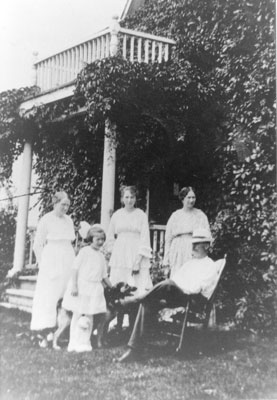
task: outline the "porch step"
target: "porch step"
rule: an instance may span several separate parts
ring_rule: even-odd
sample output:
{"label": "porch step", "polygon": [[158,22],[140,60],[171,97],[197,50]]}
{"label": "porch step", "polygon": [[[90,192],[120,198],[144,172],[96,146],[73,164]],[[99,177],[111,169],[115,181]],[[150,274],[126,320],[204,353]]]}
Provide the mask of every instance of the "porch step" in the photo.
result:
{"label": "porch step", "polygon": [[6,289],[5,294],[7,300],[6,303],[6,307],[8,302],[9,308],[15,308],[23,310],[29,312],[31,312],[32,307],[32,303],[34,294],[34,290],[19,289],[9,288],[10,289]]}
{"label": "porch step", "polygon": [[30,290],[34,291],[35,289],[37,279],[37,275],[31,275],[29,276],[21,276],[18,278],[19,282],[19,288],[23,290]]}

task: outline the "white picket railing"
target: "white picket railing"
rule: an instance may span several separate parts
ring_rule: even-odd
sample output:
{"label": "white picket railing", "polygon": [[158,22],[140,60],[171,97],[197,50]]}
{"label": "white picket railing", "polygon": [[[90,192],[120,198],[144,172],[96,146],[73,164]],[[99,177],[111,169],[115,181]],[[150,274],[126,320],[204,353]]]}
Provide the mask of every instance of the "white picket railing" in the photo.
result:
{"label": "white picket railing", "polygon": [[34,67],[36,71],[36,85],[39,86],[42,92],[53,90],[72,82],[76,79],[78,73],[83,69],[85,65],[97,60],[112,56],[118,54],[124,58],[132,62],[144,62],[146,63],[167,61],[170,56],[170,52],[175,43],[173,40],[120,27],[119,24],[115,18],[110,28],[105,29],[88,40],[42,60],[35,62]]}
{"label": "white picket railing", "polygon": [[153,254],[154,255],[158,253],[161,256],[165,255],[164,254],[165,234],[166,225],[162,225],[152,224],[154,225],[150,225],[150,237]]}
{"label": "white picket railing", "polygon": [[[151,226],[150,224],[150,236],[152,249],[153,251],[153,255],[158,253],[161,256],[163,256],[164,252],[165,235],[165,231],[166,227],[165,225],[152,224]],[[29,228],[28,232],[29,240],[29,250],[27,256],[27,264],[29,268],[35,267],[36,266],[33,251],[33,244],[36,231],[36,227],[31,227],[33,228]]]}

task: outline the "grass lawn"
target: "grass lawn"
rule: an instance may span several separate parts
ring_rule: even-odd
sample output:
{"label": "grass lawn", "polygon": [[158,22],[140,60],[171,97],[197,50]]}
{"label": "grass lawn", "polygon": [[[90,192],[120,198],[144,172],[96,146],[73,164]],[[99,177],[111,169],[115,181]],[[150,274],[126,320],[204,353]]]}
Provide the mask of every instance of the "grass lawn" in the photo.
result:
{"label": "grass lawn", "polygon": [[1,359],[0,368],[1,378],[0,400],[64,399],[118,400],[131,399],[159,400],[214,399],[277,399],[277,363],[276,338],[259,338],[236,332],[211,332],[207,333],[192,331],[186,341],[184,351],[177,357],[172,347],[153,342],[147,346],[147,356],[140,361],[126,364],[118,364],[112,360],[122,354],[125,349],[126,338],[122,338],[123,343],[104,349],[95,350],[91,353],[81,354],[67,353],[66,348],[60,351],[49,349],[40,349],[31,339],[29,333],[30,315],[14,310],[7,310],[0,307],[0,339]]}

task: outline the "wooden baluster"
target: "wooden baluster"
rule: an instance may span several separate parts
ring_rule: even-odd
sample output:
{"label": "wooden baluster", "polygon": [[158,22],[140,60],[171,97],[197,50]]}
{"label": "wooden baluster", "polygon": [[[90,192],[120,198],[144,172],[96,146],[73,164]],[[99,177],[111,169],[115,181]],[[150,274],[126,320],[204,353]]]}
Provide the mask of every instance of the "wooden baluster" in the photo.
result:
{"label": "wooden baluster", "polygon": [[130,61],[133,62],[134,60],[134,41],[135,39],[133,35],[130,40]]}
{"label": "wooden baluster", "polygon": [[53,56],[55,57],[51,57],[50,66],[51,73],[50,84],[50,89],[56,87],[57,79],[57,56]]}
{"label": "wooden baluster", "polygon": [[97,55],[96,48],[96,40],[94,39],[92,43],[92,61],[95,61],[97,56],[96,53]]}
{"label": "wooden baluster", "polygon": [[70,82],[71,80],[72,82],[73,77],[74,61],[74,50],[72,49],[70,49],[69,67]]}
{"label": "wooden baluster", "polygon": [[42,90],[44,90],[45,86],[45,74],[46,76],[45,69],[45,62],[42,62],[40,66],[41,70],[41,83],[40,85]]}
{"label": "wooden baluster", "polygon": [[144,59],[145,63],[149,63],[149,41],[147,38],[144,43],[145,51]]}
{"label": "wooden baluster", "polygon": [[110,36],[108,35],[105,36],[106,44],[106,57],[109,57],[110,55]]}
{"label": "wooden baluster", "polygon": [[88,50],[87,61],[89,65],[92,61],[92,41],[89,41],[88,44]]}
{"label": "wooden baluster", "polygon": [[64,72],[63,63],[64,51],[62,54],[61,52],[58,58],[59,58],[59,71],[58,84],[59,86],[63,84],[64,82]]}
{"label": "wooden baluster", "polygon": [[74,79],[76,78],[79,71],[80,55],[80,47],[77,46],[76,49],[75,53],[75,57],[74,74]]}
{"label": "wooden baluster", "polygon": [[142,60],[142,40],[143,39],[139,38],[137,44],[137,58],[138,62],[141,62]]}
{"label": "wooden baluster", "polygon": [[47,86],[46,88],[47,90],[51,88],[51,82],[52,76],[51,71],[52,73],[51,68],[51,61],[49,58],[47,61]]}
{"label": "wooden baluster", "polygon": [[36,69],[37,67],[37,86],[41,88],[41,63],[38,63]]}
{"label": "wooden baluster", "polygon": [[165,235],[165,231],[161,230],[160,233],[160,241],[159,252],[162,254],[160,255],[164,255],[164,247]]}
{"label": "wooden baluster", "polygon": [[123,39],[123,49],[122,56],[125,60],[127,57],[127,36],[128,35],[124,34]]}
{"label": "wooden baluster", "polygon": [[60,53],[57,57],[58,61],[57,72],[57,83],[59,87],[62,83],[63,77],[63,66],[62,61],[63,53]]}
{"label": "wooden baluster", "polygon": [[83,61],[85,65],[88,63],[88,43],[86,43],[88,42],[84,43],[84,52]]}
{"label": "wooden baluster", "polygon": [[163,44],[161,43],[159,43],[158,48],[158,62],[160,63],[162,62],[162,58]]}
{"label": "wooden baluster", "polygon": [[69,82],[70,80],[69,67],[70,51],[66,51],[64,59],[64,63],[65,77],[65,82]]}
{"label": "wooden baluster", "polygon": [[151,58],[152,62],[155,62],[155,57],[156,59],[155,55],[156,43],[155,41],[152,41],[152,57]]}
{"label": "wooden baluster", "polygon": [[96,43],[97,47],[96,54],[96,58],[99,59],[101,58],[101,42],[99,38],[97,38]]}
{"label": "wooden baluster", "polygon": [[30,228],[29,234],[30,240],[29,257],[29,267],[32,267],[33,250],[34,236],[34,229]]}
{"label": "wooden baluster", "polygon": [[155,254],[157,251],[157,242],[158,236],[158,232],[155,228],[153,235],[153,253]]}
{"label": "wooden baluster", "polygon": [[164,50],[165,52],[164,57],[165,61],[168,61],[169,57],[169,45],[167,44],[165,44]]}
{"label": "wooden baluster", "polygon": [[105,57],[105,39],[103,35],[101,38],[101,59]]}
{"label": "wooden baluster", "polygon": [[54,77],[54,82],[53,87],[55,87],[59,86],[59,82],[60,68],[60,55],[56,55],[54,58],[54,72],[55,70]]}
{"label": "wooden baluster", "polygon": [[76,76],[77,78],[77,75],[83,67],[84,63],[83,65],[84,59],[84,46],[82,45],[81,45],[76,48],[79,48],[79,55],[77,67]]}
{"label": "wooden baluster", "polygon": [[58,63],[57,68],[57,86],[60,86],[62,82],[62,72],[63,74],[62,67],[62,53],[60,53],[59,55],[58,53],[57,59]]}
{"label": "wooden baluster", "polygon": [[37,81],[36,83],[38,87],[41,87],[41,65],[39,64],[38,63],[36,67],[37,75]]}
{"label": "wooden baluster", "polygon": [[43,63],[43,90],[46,90],[47,84],[47,78],[48,80],[47,73],[47,63],[45,60]]}

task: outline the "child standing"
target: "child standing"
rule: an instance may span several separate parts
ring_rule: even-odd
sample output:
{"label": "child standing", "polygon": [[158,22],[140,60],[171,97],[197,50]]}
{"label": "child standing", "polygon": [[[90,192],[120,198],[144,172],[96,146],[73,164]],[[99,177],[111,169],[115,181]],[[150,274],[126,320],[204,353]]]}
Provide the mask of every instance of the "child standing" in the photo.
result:
{"label": "child standing", "polygon": [[105,241],[105,231],[98,225],[94,225],[88,230],[87,237],[87,241],[91,241],[90,245],[82,248],[77,256],[73,265],[73,273],[63,300],[62,307],[73,312],[70,328],[70,338],[68,347],[68,351],[75,351],[80,352],[92,350],[90,339],[93,327],[93,316],[100,313],[100,321],[98,327],[98,337],[97,346],[101,347],[102,332],[104,327],[106,308],[106,304],[103,284],[112,287],[107,275],[106,263],[103,254],[99,251]]}

